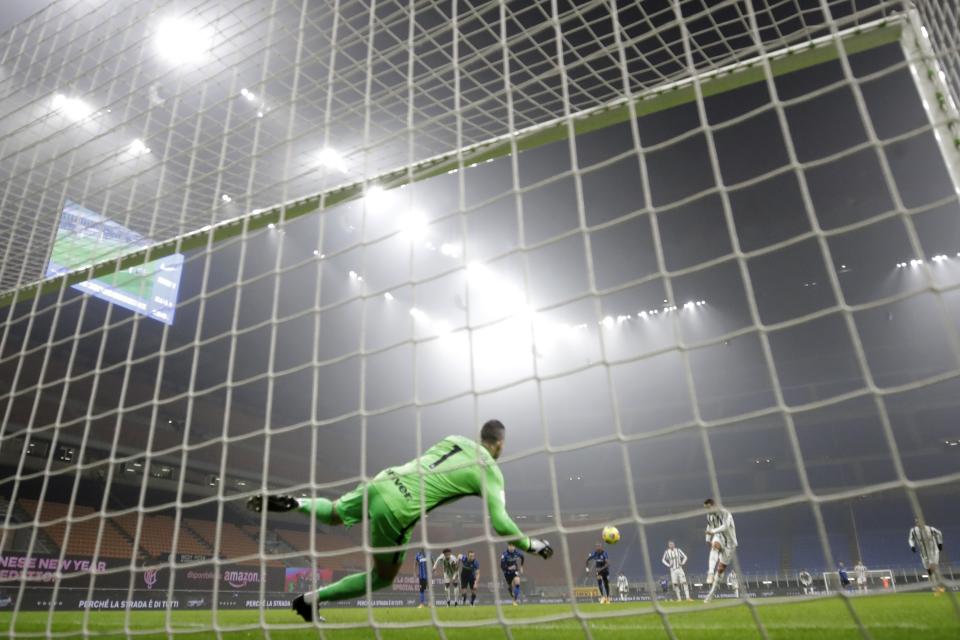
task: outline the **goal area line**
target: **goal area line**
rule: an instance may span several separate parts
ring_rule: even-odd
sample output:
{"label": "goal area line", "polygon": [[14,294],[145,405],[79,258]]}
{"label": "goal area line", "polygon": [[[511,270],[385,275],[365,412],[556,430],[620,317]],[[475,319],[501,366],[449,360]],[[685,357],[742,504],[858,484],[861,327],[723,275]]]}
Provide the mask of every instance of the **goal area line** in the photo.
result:
{"label": "goal area line", "polygon": [[534,126],[484,142],[448,152],[427,160],[342,186],[219,222],[156,244],[67,273],[43,279],[0,294],[0,309],[84,282],[113,274],[182,252],[212,246],[225,240],[359,199],[370,184],[391,189],[415,183],[478,163],[510,155],[513,149],[524,151],[568,138],[571,121],[575,136],[627,122],[633,115],[641,117],[696,101],[697,83],[704,98],[763,82],[766,76],[764,63],[768,62],[773,76],[777,77],[838,59],[841,55],[838,40],[848,56],[902,41],[911,30],[907,15],[881,19],[757,56],[654,88],[633,96]]}

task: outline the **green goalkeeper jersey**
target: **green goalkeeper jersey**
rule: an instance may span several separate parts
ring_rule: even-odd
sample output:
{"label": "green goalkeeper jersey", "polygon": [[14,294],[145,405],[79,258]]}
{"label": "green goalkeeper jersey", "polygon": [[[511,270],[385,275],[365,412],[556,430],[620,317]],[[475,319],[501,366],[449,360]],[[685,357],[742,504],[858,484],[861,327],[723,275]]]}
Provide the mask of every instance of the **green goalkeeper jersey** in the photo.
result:
{"label": "green goalkeeper jersey", "polygon": [[485,496],[493,527],[497,534],[510,538],[523,550],[529,550],[529,541],[506,512],[503,475],[489,451],[477,442],[462,436],[453,435],[442,440],[426,451],[422,456],[403,465],[386,469],[378,474],[371,483],[402,528],[412,527],[421,518],[421,497],[426,513],[442,504],[467,496]]}

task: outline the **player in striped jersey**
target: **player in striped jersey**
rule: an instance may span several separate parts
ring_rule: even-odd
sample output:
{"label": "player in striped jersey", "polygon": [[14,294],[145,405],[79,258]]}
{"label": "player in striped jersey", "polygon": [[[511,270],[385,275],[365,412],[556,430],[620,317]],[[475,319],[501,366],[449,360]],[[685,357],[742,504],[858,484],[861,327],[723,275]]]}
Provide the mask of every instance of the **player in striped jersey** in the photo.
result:
{"label": "player in striped jersey", "polygon": [[726,567],[730,564],[738,543],[737,540],[734,520],[730,512],[717,505],[711,497],[704,501],[704,506],[707,511],[707,527],[705,531],[705,538],[711,549],[709,559],[707,577],[707,583],[710,584],[710,589],[704,601],[706,603],[711,601]]}
{"label": "player in striped jersey", "polygon": [[867,568],[860,558],[854,567],[855,580],[857,587],[857,591],[866,593],[868,591],[867,580]]}
{"label": "player in striped jersey", "polygon": [[940,530],[929,525],[922,524],[918,517],[915,521],[915,526],[911,528],[908,538],[908,543],[914,553],[919,552],[922,563],[927,572],[934,591],[944,591],[939,584],[940,580],[939,573],[939,556],[943,546],[943,536]]}
{"label": "player in striped jersey", "polygon": [[629,591],[629,583],[627,577],[621,572],[618,576],[617,581],[617,585],[620,597],[620,601],[626,601]]}
{"label": "player in striped jersey", "polygon": [[687,556],[682,550],[676,547],[675,543],[671,539],[662,557],[662,562],[670,571],[671,582],[678,601],[681,601],[681,587],[683,591],[683,597],[690,602],[692,599],[689,594],[689,588],[686,577],[684,567],[687,561]]}
{"label": "player in striped jersey", "polygon": [[459,557],[452,553],[451,549],[447,548],[442,550],[442,555],[438,557],[433,566],[434,572],[440,571],[444,577],[447,599],[447,606],[456,606],[458,603],[458,597],[460,564]]}

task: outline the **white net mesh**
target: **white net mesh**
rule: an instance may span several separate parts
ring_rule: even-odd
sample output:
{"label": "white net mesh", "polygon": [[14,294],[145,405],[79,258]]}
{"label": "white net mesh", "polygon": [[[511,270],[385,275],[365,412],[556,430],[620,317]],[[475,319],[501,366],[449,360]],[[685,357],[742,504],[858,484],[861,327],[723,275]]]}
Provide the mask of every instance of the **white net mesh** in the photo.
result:
{"label": "white net mesh", "polygon": [[[369,521],[351,532],[290,514],[251,515],[242,503],[261,492],[336,498],[384,468],[409,461],[452,432],[474,438],[486,418],[503,419],[509,436],[502,459],[508,509],[524,531],[554,543],[552,560],[528,559],[521,592],[545,608],[517,618],[497,565],[506,541],[492,530],[480,501],[468,498],[433,511],[413,529],[410,551],[391,587],[348,599],[329,622],[384,631],[400,623],[443,635],[456,625],[602,636],[605,618],[624,618],[627,630],[641,611],[672,638],[675,624],[660,558],[669,538],[687,551],[693,597],[706,595],[703,499],[712,495],[734,512],[741,546],[733,561],[745,597],[744,628],[765,638],[763,597],[797,593],[797,571],[825,576],[842,560],[916,569],[905,540],[916,516],[960,537],[956,513],[960,350],[960,235],[956,138],[957,4],[872,1],[426,3],[393,1],[174,2],[63,0],[0,36],[0,459],[1,541],[0,621],[13,637],[108,629],[117,632],[276,631],[299,620],[286,609],[293,595],[372,568]],[[481,561],[480,603],[498,607],[461,620],[438,614],[393,619],[373,607],[418,602],[414,549],[476,551]],[[595,581],[582,562],[606,524],[619,526],[623,541],[611,549],[612,585],[623,572],[644,608],[592,609]],[[871,625],[845,598],[848,626],[867,635]],[[944,579],[953,579],[948,549],[940,559]],[[97,609],[124,609],[118,618],[99,619]],[[903,576],[897,590],[927,585]],[[443,601],[443,583],[426,592]]]}
{"label": "white net mesh", "polygon": [[843,592],[866,593],[880,591],[896,591],[896,577],[893,570],[887,569],[867,569],[861,576],[851,569],[845,581],[838,571],[823,573],[823,579],[824,589],[828,592]]}

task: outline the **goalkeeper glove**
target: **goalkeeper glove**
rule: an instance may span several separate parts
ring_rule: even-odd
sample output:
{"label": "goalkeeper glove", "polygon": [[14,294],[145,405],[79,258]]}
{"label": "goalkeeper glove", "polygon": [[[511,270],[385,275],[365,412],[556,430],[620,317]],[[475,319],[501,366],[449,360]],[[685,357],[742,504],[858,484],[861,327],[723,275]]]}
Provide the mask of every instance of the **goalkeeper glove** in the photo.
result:
{"label": "goalkeeper glove", "polygon": [[[295,498],[291,496],[280,495],[274,496],[269,494],[266,498],[267,510],[275,512],[285,512],[293,510],[299,507],[299,501]],[[263,511],[264,496],[257,495],[249,498],[246,504],[247,508],[255,513],[259,513]]]}
{"label": "goalkeeper glove", "polygon": [[547,559],[553,555],[553,550],[548,541],[541,539],[535,539],[531,538],[529,544],[528,552],[539,554],[542,558]]}
{"label": "goalkeeper glove", "polygon": [[912,552],[915,553],[916,553],[916,548],[912,546],[911,549]]}
{"label": "goalkeeper glove", "polygon": [[941,543],[939,544],[938,545],[938,550],[942,551],[943,549],[943,544]]}

